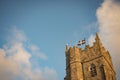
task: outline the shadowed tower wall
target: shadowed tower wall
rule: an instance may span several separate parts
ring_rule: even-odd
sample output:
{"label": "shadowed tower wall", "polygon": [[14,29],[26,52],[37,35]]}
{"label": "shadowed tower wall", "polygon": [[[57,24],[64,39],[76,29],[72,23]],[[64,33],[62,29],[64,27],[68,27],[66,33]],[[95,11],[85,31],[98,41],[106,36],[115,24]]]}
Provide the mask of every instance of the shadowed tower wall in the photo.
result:
{"label": "shadowed tower wall", "polygon": [[70,47],[70,49],[67,45],[66,48],[65,54],[66,56],[66,78],[65,76],[64,80],[116,80],[116,76],[113,66],[112,62],[111,57],[108,51],[106,51],[104,47],[103,47],[99,37],[97,33],[96,34],[95,42],[94,42],[92,47],[91,47],[88,45],[87,44],[84,50],[83,50],[80,48],[76,46]]}

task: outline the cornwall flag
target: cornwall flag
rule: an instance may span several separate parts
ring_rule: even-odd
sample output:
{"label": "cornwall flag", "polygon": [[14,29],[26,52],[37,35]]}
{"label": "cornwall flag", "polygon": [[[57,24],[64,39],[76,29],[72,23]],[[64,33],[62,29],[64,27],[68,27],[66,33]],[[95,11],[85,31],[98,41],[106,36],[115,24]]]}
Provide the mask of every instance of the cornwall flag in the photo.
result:
{"label": "cornwall flag", "polygon": [[80,46],[86,43],[85,38],[82,40],[78,41],[78,44],[76,45]]}

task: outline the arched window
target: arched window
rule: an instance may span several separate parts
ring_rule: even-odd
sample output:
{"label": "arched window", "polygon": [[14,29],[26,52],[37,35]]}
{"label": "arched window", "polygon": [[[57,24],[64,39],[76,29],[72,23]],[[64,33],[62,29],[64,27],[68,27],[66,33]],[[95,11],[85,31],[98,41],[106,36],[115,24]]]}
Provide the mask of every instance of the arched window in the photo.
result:
{"label": "arched window", "polygon": [[102,64],[101,63],[100,68],[102,80],[106,80],[106,78],[104,70],[104,65]]}
{"label": "arched window", "polygon": [[96,66],[92,63],[89,68],[89,70],[92,78],[93,77],[97,75]]}

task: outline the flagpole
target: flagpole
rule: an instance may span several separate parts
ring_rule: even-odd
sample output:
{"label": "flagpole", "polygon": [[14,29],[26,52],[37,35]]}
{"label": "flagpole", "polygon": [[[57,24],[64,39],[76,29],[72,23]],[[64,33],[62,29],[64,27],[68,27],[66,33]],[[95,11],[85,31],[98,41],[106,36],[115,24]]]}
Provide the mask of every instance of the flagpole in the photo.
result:
{"label": "flagpole", "polygon": [[86,48],[86,43],[87,43],[86,39],[84,37],[85,42],[85,46]]}

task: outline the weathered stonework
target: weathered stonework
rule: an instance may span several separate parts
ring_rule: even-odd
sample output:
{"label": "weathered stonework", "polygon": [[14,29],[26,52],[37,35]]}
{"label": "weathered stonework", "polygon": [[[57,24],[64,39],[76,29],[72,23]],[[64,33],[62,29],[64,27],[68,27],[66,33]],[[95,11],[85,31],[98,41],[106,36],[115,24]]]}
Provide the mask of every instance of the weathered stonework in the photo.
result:
{"label": "weathered stonework", "polygon": [[88,45],[87,44],[84,50],[83,50],[80,48],[76,46],[68,48],[68,46],[66,46],[66,52],[65,50],[66,58],[66,78],[65,76],[64,80],[116,80],[116,74],[114,70],[111,57],[108,51],[106,51],[104,47],[103,47],[99,37],[97,33],[96,32],[96,36],[95,41],[92,47],[91,47]]}

